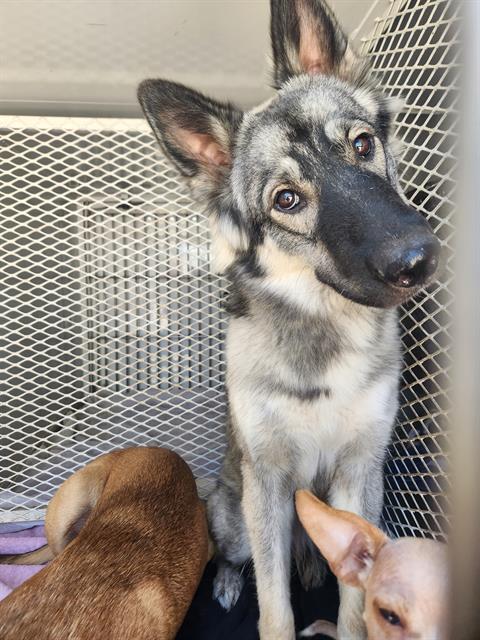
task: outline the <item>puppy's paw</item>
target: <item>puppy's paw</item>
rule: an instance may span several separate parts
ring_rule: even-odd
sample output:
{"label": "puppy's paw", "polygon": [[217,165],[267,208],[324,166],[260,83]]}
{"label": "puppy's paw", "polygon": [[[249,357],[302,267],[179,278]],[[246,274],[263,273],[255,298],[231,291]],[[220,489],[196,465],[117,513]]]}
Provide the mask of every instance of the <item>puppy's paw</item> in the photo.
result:
{"label": "puppy's paw", "polygon": [[242,590],[244,584],[244,580],[237,568],[225,563],[220,563],[217,572],[213,586],[213,596],[227,612],[236,604]]}

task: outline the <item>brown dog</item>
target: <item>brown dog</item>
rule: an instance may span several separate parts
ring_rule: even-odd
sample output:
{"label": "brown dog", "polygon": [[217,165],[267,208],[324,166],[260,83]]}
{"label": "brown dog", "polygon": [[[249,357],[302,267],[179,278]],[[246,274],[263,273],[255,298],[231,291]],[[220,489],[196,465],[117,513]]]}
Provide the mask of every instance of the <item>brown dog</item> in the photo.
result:
{"label": "brown dog", "polygon": [[[447,636],[448,564],[446,545],[431,540],[410,538],[391,540],[380,530],[355,514],[331,508],[307,491],[297,491],[296,496],[297,513],[308,534],[324,556],[333,572],[342,583],[365,590],[365,618],[369,640],[444,640]],[[301,633],[300,637],[310,637],[320,633],[336,638],[335,625],[325,621],[317,621]]]}
{"label": "brown dog", "polygon": [[0,603],[0,639],[5,640],[167,640],[175,637],[195,593],[208,558],[208,535],[204,507],[198,496],[194,478],[188,466],[176,453],[160,448],[131,448],[100,456],[63,483],[49,504],[46,517],[47,547],[27,555],[31,564],[56,556],[52,563],[22,585]]}

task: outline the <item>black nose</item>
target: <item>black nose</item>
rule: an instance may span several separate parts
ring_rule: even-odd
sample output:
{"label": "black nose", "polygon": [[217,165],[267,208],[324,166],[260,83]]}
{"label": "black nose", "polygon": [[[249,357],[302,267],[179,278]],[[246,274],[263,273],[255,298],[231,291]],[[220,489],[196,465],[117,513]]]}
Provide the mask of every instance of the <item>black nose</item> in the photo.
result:
{"label": "black nose", "polygon": [[383,265],[377,265],[373,267],[376,274],[380,279],[389,284],[397,287],[408,288],[421,285],[427,282],[437,269],[439,261],[440,246],[437,240],[409,248],[401,253],[399,256]]}

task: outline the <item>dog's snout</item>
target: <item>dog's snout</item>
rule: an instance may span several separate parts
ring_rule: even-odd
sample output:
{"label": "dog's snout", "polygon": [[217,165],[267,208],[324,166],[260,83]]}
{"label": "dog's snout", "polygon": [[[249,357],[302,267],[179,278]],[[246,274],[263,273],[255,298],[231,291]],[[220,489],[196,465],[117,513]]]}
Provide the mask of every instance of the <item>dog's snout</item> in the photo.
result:
{"label": "dog's snout", "polygon": [[429,281],[436,271],[439,263],[440,247],[439,243],[433,235],[430,241],[421,243],[389,255],[388,252],[375,261],[370,264],[373,269],[376,276],[389,285],[402,288],[409,288],[422,285]]}

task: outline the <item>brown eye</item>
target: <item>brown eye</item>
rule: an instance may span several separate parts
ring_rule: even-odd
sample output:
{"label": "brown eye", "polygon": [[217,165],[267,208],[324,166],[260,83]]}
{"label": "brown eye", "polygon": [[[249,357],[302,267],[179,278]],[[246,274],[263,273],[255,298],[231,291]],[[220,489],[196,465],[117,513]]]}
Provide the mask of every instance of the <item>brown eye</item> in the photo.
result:
{"label": "brown eye", "polygon": [[395,626],[402,626],[401,620],[400,620],[399,616],[392,611],[386,609],[380,608],[379,607],[379,611],[381,615],[390,625]]}
{"label": "brown eye", "polygon": [[366,133],[364,133],[355,138],[353,142],[353,146],[357,154],[361,157],[367,157],[370,153],[373,147],[373,141],[372,136]]}
{"label": "brown eye", "polygon": [[300,202],[300,198],[298,194],[291,190],[282,190],[277,193],[275,197],[275,208],[280,211],[285,212],[293,212],[298,206]]}

